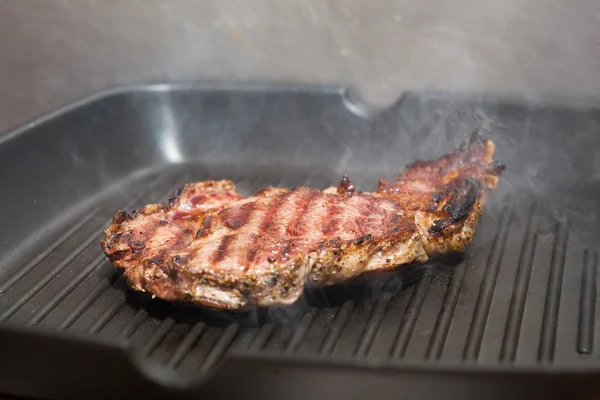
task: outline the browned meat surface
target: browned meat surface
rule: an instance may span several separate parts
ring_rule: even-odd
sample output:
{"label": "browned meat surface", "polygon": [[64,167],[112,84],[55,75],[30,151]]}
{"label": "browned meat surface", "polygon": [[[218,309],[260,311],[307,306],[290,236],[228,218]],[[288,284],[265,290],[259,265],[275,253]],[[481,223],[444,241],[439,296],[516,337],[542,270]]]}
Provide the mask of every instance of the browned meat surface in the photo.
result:
{"label": "browned meat surface", "polygon": [[322,191],[302,187],[291,190],[270,187],[250,197],[241,197],[231,181],[211,181],[187,185],[170,199],[168,206],[149,205],[129,215],[122,211],[117,212],[111,225],[106,228],[102,248],[115,266],[124,270],[132,289],[148,292],[167,301],[185,301],[223,309],[240,310],[255,306],[285,305],[296,301],[306,285],[328,285],[343,282],[367,272],[393,269],[406,264],[425,262],[431,255],[465,250],[472,240],[484,203],[487,189],[495,187],[503,167],[493,161],[494,145],[476,133],[470,141],[454,151],[434,161],[420,161],[410,165],[393,184],[382,180],[374,193],[357,192],[346,176],[339,185]]}
{"label": "browned meat surface", "polygon": [[483,137],[479,132],[475,132],[467,143],[436,160],[415,162],[407,167],[403,173],[399,174],[396,181],[391,183],[381,179],[374,195],[394,198],[405,210],[414,214],[414,220],[418,227],[427,255],[444,254],[465,250],[472,240],[479,219],[482,213],[488,190],[495,187],[505,165],[493,161],[494,144]]}

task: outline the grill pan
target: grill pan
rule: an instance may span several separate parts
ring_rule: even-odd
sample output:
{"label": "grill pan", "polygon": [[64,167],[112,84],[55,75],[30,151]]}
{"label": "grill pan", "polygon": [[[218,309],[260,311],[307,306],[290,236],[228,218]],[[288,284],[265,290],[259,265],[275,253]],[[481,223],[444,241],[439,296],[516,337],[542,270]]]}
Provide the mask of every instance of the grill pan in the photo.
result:
{"label": "grill pan", "polygon": [[[0,138],[0,393],[36,398],[82,398],[91,394],[111,396],[220,396],[292,399],[346,397],[465,398],[596,397],[600,396],[600,309],[596,306],[600,195],[600,109],[596,103],[552,99],[545,101],[449,93],[408,92],[386,110],[372,110],[346,91],[337,87],[152,85],[122,88],[100,93],[50,114]],[[477,127],[488,127],[497,148],[496,158],[508,167],[493,193],[473,244],[464,256],[404,273],[399,272],[327,290],[309,290],[294,307],[236,314],[173,305],[127,290],[124,280],[103,255],[98,242],[113,212],[126,206],[130,210],[150,202],[165,202],[168,194],[188,181],[230,178],[247,194],[267,185],[327,187],[347,172],[360,190],[373,190],[380,175],[390,179],[414,159],[433,158],[457,146]]]}

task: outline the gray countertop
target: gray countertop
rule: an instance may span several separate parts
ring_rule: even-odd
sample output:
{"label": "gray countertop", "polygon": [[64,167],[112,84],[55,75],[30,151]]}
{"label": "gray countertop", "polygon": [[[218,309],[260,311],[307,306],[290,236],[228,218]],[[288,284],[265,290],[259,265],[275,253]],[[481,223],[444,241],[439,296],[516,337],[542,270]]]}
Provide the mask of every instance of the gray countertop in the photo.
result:
{"label": "gray countertop", "polygon": [[596,0],[456,0],[452,1],[430,0],[327,0],[264,1],[246,0],[167,1],[149,0],[0,0],[0,132],[87,94],[117,85],[163,81],[216,81],[330,83],[356,86],[364,98],[378,105],[390,103],[404,90],[425,88],[512,93],[536,99],[547,94],[581,97],[597,96],[600,91],[600,3]]}

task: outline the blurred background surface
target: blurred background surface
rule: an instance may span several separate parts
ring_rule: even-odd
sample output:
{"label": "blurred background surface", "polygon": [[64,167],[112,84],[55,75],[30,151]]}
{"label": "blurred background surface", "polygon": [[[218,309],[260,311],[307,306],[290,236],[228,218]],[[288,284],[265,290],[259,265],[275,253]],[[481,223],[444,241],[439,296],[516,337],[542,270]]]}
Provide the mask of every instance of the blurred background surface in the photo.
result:
{"label": "blurred background surface", "polygon": [[431,88],[464,91],[508,93],[535,99],[548,95],[574,97],[597,97],[600,92],[600,0],[452,0],[288,0],[204,0],[0,0],[0,131],[4,131],[71,101],[96,91],[124,84],[156,82],[276,82],[341,84],[356,87],[367,101],[379,105],[391,103],[404,90]]}

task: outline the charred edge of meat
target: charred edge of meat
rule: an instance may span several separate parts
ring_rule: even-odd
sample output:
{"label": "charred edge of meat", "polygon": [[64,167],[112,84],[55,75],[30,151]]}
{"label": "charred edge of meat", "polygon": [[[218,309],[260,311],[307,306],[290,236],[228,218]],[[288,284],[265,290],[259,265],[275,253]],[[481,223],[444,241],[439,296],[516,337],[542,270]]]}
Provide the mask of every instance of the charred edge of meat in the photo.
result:
{"label": "charred edge of meat", "polygon": [[428,207],[428,210],[433,212],[437,210],[438,208],[439,203],[445,199],[449,194],[452,189],[450,189],[448,185],[446,185],[438,192],[432,196],[431,201]]}
{"label": "charred edge of meat", "polygon": [[337,193],[340,195],[351,195],[355,192],[355,188],[347,174],[344,174],[339,184],[337,189]]}
{"label": "charred edge of meat", "polygon": [[168,204],[171,208],[172,207],[176,204],[175,203],[181,194],[183,190],[183,188],[180,188],[175,190],[169,195],[168,200]]}
{"label": "charred edge of meat", "polygon": [[[470,214],[472,209],[480,195],[482,190],[481,184],[478,180],[468,179],[451,186],[450,190],[442,191],[446,194],[450,192],[451,197],[442,209],[450,216],[450,218],[439,220],[435,220],[433,225],[427,230],[432,234],[438,234],[451,225],[467,218]],[[437,199],[438,203],[442,199]]]}
{"label": "charred edge of meat", "polygon": [[477,200],[482,189],[481,183],[478,180],[468,179],[464,181],[463,190],[458,191],[457,196],[452,197],[445,207],[445,209],[454,221],[462,220],[470,214],[472,208]]}
{"label": "charred edge of meat", "polygon": [[116,262],[120,260],[126,256],[130,253],[130,250],[119,250],[109,254],[108,257],[111,262]]}
{"label": "charred edge of meat", "polygon": [[108,257],[108,255],[110,251],[113,247],[115,245],[111,242],[113,241],[108,239],[110,238],[105,237],[105,238],[101,240],[100,244],[102,249],[105,253]]}
{"label": "charred edge of meat", "polygon": [[494,174],[498,176],[506,169],[506,165],[498,161],[493,161],[489,166],[489,171]]}
{"label": "charred edge of meat", "polygon": [[119,210],[114,214],[113,219],[113,223],[116,224],[120,224],[128,220],[132,219],[132,215],[131,217],[127,212],[123,210]]}

